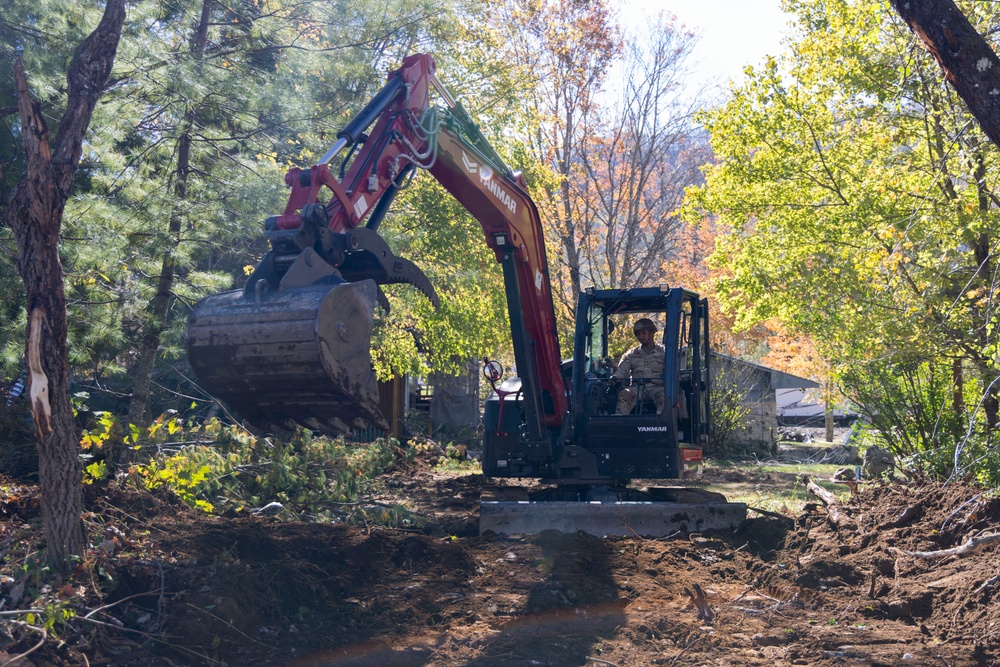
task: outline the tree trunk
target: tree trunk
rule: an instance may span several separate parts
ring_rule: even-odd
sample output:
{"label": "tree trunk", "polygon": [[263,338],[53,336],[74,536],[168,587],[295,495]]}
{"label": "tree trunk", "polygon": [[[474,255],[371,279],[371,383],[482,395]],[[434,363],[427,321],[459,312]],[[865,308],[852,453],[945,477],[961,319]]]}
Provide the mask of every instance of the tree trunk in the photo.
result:
{"label": "tree trunk", "polygon": [[998,389],[995,382],[996,376],[987,376],[983,382],[986,386],[985,395],[983,401],[983,407],[987,425],[991,429],[996,429],[1000,424],[1000,401]]}
{"label": "tree trunk", "polygon": [[953,360],[952,370],[953,382],[953,410],[959,419],[964,419],[965,412],[964,391],[964,379],[963,362],[961,358],[957,358]]}
{"label": "tree trunk", "polygon": [[563,177],[563,182],[561,187],[562,195],[562,212],[564,223],[560,231],[563,236],[562,240],[569,272],[571,294],[578,295],[582,290],[582,282],[580,266],[579,250],[577,246],[577,232],[573,218],[570,185],[570,174],[566,173]]}
{"label": "tree trunk", "polygon": [[832,380],[828,375],[825,385],[825,391],[826,397],[824,402],[825,424],[825,440],[828,442],[833,442],[834,436],[834,410],[832,398]]}
{"label": "tree trunk", "polygon": [[996,145],[1000,146],[1000,83],[1000,60],[987,41],[979,34],[952,0],[892,0],[892,5],[940,65],[947,79],[965,102],[985,133]]}
{"label": "tree trunk", "polygon": [[10,221],[17,237],[19,253],[18,268],[26,288],[27,304],[26,358],[28,366],[28,394],[37,435],[42,511],[49,557],[54,565],[68,563],[70,555],[81,554],[84,546],[84,534],[81,520],[82,500],[79,452],[69,395],[69,372],[66,342],[67,330],[63,276],[58,255],[58,232],[66,197],[60,195],[50,158],[48,137],[38,105],[29,100],[23,67],[18,60],[15,74],[18,86],[23,127],[29,128],[24,137],[26,151],[37,152],[39,159],[29,160],[28,169],[15,191],[10,207]]}
{"label": "tree trunk", "polygon": [[828,402],[825,408],[825,438],[826,442],[834,442],[834,413],[832,404]]}
{"label": "tree trunk", "polygon": [[[138,356],[138,361],[134,371],[134,384],[127,417],[127,423],[144,427],[147,423],[146,414],[152,380],[152,375],[161,336],[167,322],[175,272],[173,246],[166,248],[157,285],[157,290],[150,305]],[[186,186],[189,167],[191,138],[190,123],[193,119],[193,114],[190,110],[186,115],[186,130],[179,139],[177,177],[174,195],[180,201],[186,197]],[[168,229],[171,239],[179,240],[181,225],[181,215],[175,206],[170,216]],[[119,463],[128,464],[131,459],[131,448],[123,447],[117,458]]]}
{"label": "tree trunk", "polygon": [[48,558],[56,570],[67,573],[72,565],[71,556],[83,554],[85,534],[81,519],[82,505],[80,452],[69,395],[70,377],[66,341],[67,335],[66,302],[58,246],[63,213],[81,154],[83,138],[99,96],[110,74],[125,16],[124,0],[108,0],[100,25],[76,49],[67,74],[68,85],[67,104],[54,145],[50,145],[48,129],[39,105],[29,94],[23,63],[18,58],[15,68],[22,138],[27,170],[11,196],[8,222],[18,243],[18,269],[25,285],[27,310],[26,357],[28,368],[28,391],[38,442],[41,501]]}
{"label": "tree trunk", "polygon": [[[190,100],[184,118],[183,132],[178,139],[177,164],[175,175],[174,197],[177,202],[169,217],[168,231],[172,244],[165,250],[156,292],[150,307],[134,373],[134,384],[127,417],[128,424],[143,426],[147,424],[147,407],[149,400],[153,371],[162,333],[167,325],[176,267],[173,249],[180,240],[182,218],[179,203],[187,199],[188,178],[190,171],[190,152],[195,120],[194,104]],[[198,28],[192,40],[192,51],[195,58],[201,60],[205,50],[213,0],[204,0]],[[126,464],[131,460],[131,449],[123,448],[118,457],[118,463]]]}

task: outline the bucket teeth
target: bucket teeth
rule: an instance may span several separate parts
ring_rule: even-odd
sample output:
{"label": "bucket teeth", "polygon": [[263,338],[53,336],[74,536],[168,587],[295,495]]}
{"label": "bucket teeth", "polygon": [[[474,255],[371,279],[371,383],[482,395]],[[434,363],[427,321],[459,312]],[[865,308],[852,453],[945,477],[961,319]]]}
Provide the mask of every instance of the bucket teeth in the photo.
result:
{"label": "bucket teeth", "polygon": [[396,257],[394,264],[397,267],[385,284],[409,284],[417,288],[433,305],[437,309],[440,305],[440,300],[430,281],[420,268],[407,259]]}

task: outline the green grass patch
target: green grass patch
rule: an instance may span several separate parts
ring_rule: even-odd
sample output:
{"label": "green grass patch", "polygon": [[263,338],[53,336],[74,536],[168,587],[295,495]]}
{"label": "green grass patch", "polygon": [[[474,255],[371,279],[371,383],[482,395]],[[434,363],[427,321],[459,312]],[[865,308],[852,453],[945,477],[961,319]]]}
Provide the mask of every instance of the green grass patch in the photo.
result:
{"label": "green grass patch", "polygon": [[[790,516],[798,516],[806,503],[817,502],[817,498],[808,492],[802,478],[806,474],[817,484],[846,501],[849,495],[848,486],[831,481],[835,472],[845,466],[840,465],[799,463],[793,464],[769,463],[763,465],[752,463],[740,463],[728,461],[707,463],[708,489],[721,493],[731,502],[743,502],[750,506]],[[726,479],[726,472],[732,472],[731,479]]]}

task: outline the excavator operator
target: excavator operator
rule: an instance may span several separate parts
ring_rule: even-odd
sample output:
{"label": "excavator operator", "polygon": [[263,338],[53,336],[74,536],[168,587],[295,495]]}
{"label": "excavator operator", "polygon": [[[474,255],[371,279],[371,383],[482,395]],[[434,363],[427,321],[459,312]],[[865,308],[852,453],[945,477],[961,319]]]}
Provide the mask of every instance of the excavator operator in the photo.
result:
{"label": "excavator operator", "polygon": [[663,412],[665,400],[663,381],[665,352],[664,346],[655,342],[657,330],[656,324],[648,318],[641,318],[634,323],[633,330],[639,344],[625,352],[622,356],[617,370],[612,376],[612,383],[631,379],[633,384],[624,387],[618,392],[616,414],[625,415],[630,413],[640,396],[654,400],[658,414]]}

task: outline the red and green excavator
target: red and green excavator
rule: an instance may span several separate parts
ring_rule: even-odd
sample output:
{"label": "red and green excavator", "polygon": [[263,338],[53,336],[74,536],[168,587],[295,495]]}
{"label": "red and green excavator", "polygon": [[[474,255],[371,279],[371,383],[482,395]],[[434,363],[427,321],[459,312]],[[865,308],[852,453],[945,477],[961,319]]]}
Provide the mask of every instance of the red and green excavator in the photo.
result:
{"label": "red and green excavator", "polygon": [[[283,214],[267,218],[264,228],[271,247],[241,290],[209,297],[196,304],[188,322],[187,347],[190,363],[204,387],[261,430],[289,429],[299,425],[325,432],[342,432],[350,427],[383,424],[369,352],[374,306],[389,307],[379,285],[405,283],[415,285],[437,306],[438,298],[426,275],[412,262],[396,256],[376,231],[398,191],[419,169],[426,170],[481,223],[485,241],[502,267],[517,376],[503,381],[500,364],[486,360],[483,372],[496,389],[484,408],[483,474],[497,478],[535,478],[551,484],[533,495],[512,484],[498,489],[481,502],[481,530],[508,534],[537,532],[549,528],[598,534],[660,535],[731,528],[745,517],[746,506],[697,489],[629,486],[629,480],[675,480],[699,465],[710,429],[708,325],[707,301],[680,287],[656,286],[614,290],[588,289],[579,295],[572,360],[562,360],[541,222],[522,175],[508,168],[469,116],[437,78],[431,55],[409,55],[362,111],[338,135],[335,145],[312,168],[292,168],[284,179],[291,192]],[[616,415],[609,346],[611,332],[643,316],[659,322],[665,354],[663,377],[630,380],[639,396],[631,415]],[[642,396],[648,384],[664,390],[663,410]],[[335,171],[330,161],[347,151]]]}

